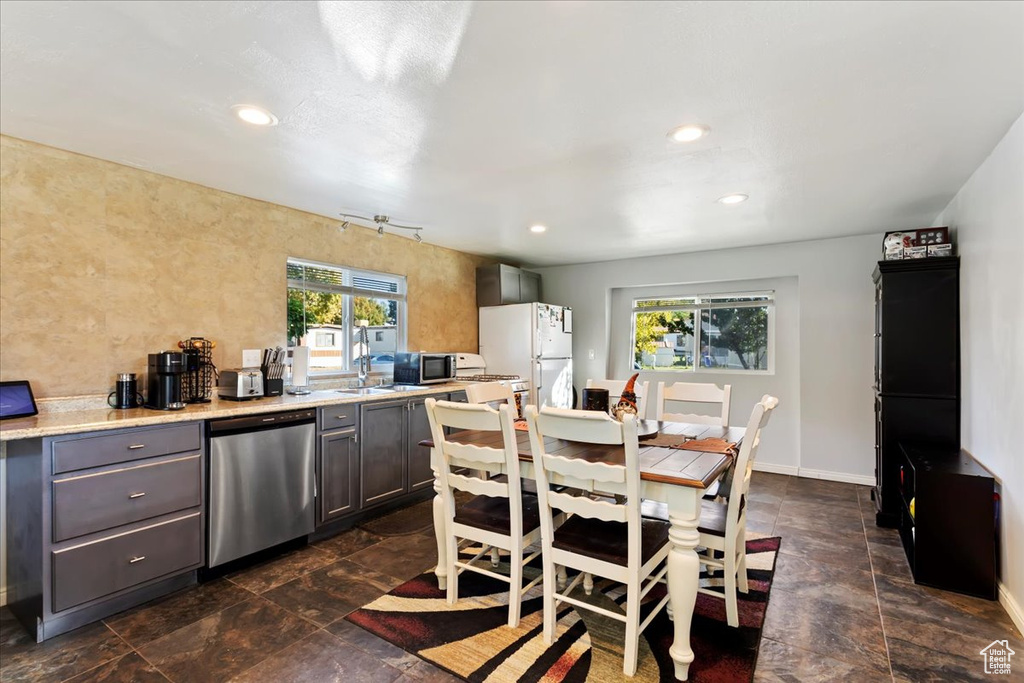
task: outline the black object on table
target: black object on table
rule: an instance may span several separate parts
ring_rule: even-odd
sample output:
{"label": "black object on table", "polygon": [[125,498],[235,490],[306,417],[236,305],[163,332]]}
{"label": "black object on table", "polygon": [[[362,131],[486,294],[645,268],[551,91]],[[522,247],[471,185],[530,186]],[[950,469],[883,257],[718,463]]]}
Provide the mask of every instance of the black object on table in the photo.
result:
{"label": "black object on table", "polygon": [[962,449],[946,449],[901,443],[902,463],[900,467],[900,536],[916,583],[993,600],[997,599],[998,523],[994,476]]}

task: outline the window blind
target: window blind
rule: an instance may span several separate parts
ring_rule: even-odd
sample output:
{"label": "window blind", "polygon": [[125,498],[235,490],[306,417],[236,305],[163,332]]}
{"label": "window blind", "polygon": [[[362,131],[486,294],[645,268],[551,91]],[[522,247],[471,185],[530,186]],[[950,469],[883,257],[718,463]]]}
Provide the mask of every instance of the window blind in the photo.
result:
{"label": "window blind", "polygon": [[337,267],[315,262],[296,259],[287,259],[287,287],[330,293],[343,294],[368,298],[381,298],[400,301],[406,301],[406,278],[403,276]]}

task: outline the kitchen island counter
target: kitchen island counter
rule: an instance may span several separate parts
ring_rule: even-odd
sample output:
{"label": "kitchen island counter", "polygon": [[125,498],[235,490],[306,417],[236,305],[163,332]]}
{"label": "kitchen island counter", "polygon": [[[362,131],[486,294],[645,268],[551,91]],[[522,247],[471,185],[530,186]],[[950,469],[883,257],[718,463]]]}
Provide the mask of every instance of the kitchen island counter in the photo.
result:
{"label": "kitchen island counter", "polygon": [[28,418],[8,420],[0,424],[0,442],[52,436],[84,433],[123,428],[149,426],[278,412],[332,405],[363,403],[448,393],[465,389],[466,384],[454,382],[372,394],[351,394],[335,389],[315,390],[306,395],[287,395],[241,401],[213,398],[210,403],[187,405],[183,410],[163,411],[144,408],[120,409],[90,407],[103,399],[88,397],[84,400],[90,406],[71,410],[46,410],[47,399],[40,400],[41,411],[39,415]]}

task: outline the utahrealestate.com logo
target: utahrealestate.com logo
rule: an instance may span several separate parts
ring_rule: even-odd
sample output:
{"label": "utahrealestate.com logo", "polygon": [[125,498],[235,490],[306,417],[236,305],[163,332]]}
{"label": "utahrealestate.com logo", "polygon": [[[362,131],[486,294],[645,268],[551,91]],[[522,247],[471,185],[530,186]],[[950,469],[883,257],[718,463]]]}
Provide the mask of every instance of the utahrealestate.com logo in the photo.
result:
{"label": "utahrealestate.com logo", "polygon": [[984,658],[984,672],[987,674],[1002,674],[1009,675],[1011,672],[1011,666],[1010,659],[1016,653],[1010,648],[1007,640],[997,640],[992,643],[979,652]]}

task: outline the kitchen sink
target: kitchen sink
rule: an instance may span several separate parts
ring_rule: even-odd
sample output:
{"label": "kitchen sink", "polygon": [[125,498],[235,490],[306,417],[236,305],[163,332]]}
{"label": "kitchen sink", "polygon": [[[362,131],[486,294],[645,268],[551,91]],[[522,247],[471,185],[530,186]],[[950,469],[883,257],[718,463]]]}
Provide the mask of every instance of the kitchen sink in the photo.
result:
{"label": "kitchen sink", "polygon": [[395,393],[394,388],[384,387],[353,387],[355,388],[339,389],[335,393],[339,393],[356,396],[375,395],[379,395]]}
{"label": "kitchen sink", "polygon": [[417,391],[425,389],[430,388],[429,385],[394,385],[388,388],[391,390],[400,392],[411,391]]}

